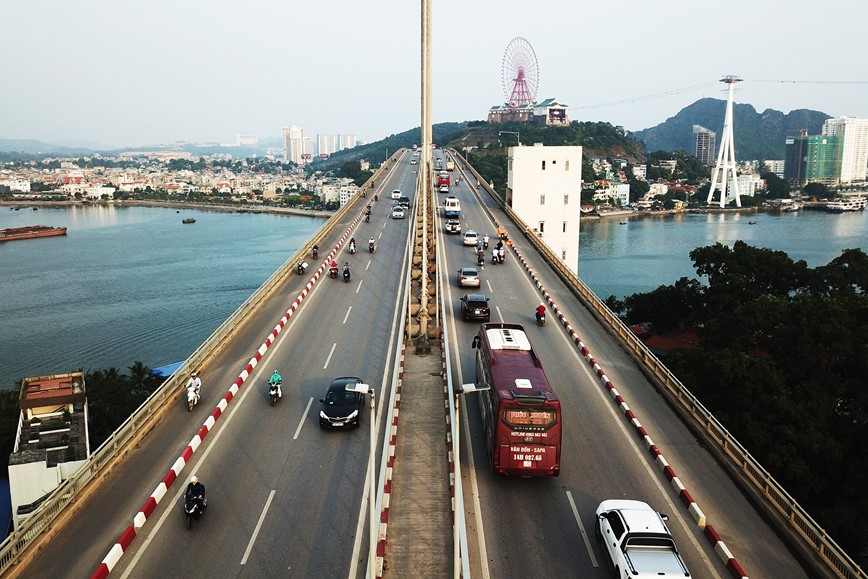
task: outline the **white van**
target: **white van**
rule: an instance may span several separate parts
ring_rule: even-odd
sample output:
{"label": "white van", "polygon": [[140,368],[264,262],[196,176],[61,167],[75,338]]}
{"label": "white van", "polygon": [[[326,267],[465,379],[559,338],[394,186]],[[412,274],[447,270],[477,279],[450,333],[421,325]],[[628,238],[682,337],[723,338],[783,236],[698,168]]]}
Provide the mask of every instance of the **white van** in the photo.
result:
{"label": "white van", "polygon": [[450,196],[445,199],[444,205],[444,217],[449,218],[457,218],[460,216],[461,210],[460,202],[456,196]]}

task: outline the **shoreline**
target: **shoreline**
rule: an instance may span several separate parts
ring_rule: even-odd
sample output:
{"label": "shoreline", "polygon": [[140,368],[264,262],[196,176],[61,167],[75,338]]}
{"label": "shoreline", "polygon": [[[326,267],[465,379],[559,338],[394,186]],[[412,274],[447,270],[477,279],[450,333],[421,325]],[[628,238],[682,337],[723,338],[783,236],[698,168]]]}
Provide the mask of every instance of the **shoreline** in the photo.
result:
{"label": "shoreline", "polygon": [[80,206],[84,207],[91,206],[141,206],[160,207],[174,209],[194,209],[206,211],[248,213],[262,213],[304,216],[329,219],[334,213],[329,211],[316,211],[285,207],[277,207],[253,205],[226,205],[191,202],[156,200],[125,200],[92,202],[74,201],[40,201],[26,200],[18,201],[0,200],[0,206],[27,208],[32,207],[69,207]]}

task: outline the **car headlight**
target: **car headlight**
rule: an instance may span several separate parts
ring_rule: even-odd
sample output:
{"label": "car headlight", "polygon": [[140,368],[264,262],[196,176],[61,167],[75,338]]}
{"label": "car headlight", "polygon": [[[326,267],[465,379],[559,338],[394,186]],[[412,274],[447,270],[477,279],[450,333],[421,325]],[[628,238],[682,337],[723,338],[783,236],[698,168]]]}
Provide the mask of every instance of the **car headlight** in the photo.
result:
{"label": "car headlight", "polygon": [[328,420],[328,416],[323,412],[325,411],[320,411],[320,418],[325,419],[323,420]]}
{"label": "car headlight", "polygon": [[358,410],[354,410],[348,417],[349,420],[354,419],[359,414]]}

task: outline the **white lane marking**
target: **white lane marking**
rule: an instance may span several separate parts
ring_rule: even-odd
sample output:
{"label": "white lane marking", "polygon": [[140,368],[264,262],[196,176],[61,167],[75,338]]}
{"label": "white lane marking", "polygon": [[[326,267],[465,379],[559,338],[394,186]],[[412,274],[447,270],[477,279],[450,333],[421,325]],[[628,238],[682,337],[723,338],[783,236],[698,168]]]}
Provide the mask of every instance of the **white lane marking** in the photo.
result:
{"label": "white lane marking", "polygon": [[265,518],[276,491],[272,489],[264,506],[256,526],[240,563],[241,565],[245,565]]}
{"label": "white lane marking", "polygon": [[348,317],[351,312],[352,308],[352,306],[349,306],[346,313],[342,323],[344,325],[346,324]]}
{"label": "white lane marking", "polygon": [[336,341],[332,346],[328,355],[325,363],[323,367],[324,371],[327,368],[331,358],[335,350],[336,346]]}
{"label": "white lane marking", "polygon": [[293,437],[293,440],[297,440],[301,429],[304,423],[305,418],[310,410],[312,403],[315,398],[311,397],[300,419],[299,424],[297,428]]}
{"label": "white lane marking", "polygon": [[488,287],[489,293],[493,293],[493,290],[489,279],[486,279],[486,283]]}
{"label": "white lane marking", "polygon": [[358,294],[360,291],[363,281],[364,280],[360,280],[355,293]]}
{"label": "white lane marking", "polygon": [[504,319],[504,318],[498,305],[497,307],[496,305],[495,309],[497,312],[497,314],[500,319],[501,323],[503,323]]}
{"label": "white lane marking", "polygon": [[366,272],[368,270],[372,262],[372,258],[371,260],[370,258],[365,268]]}
{"label": "white lane marking", "polygon": [[578,526],[590,558],[593,566],[597,569],[598,564],[587,534],[578,512],[577,507],[571,493],[568,489],[566,495],[569,502]]}
{"label": "white lane marking", "polygon": [[383,234],[383,232],[381,231],[378,236],[378,239],[381,239]]}

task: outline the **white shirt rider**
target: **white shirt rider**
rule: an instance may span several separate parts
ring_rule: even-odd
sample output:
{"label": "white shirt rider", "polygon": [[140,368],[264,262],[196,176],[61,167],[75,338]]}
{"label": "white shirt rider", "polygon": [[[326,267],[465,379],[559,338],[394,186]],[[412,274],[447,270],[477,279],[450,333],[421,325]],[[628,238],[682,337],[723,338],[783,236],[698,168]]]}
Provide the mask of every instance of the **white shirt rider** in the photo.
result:
{"label": "white shirt rider", "polygon": [[197,402],[200,394],[201,384],[201,380],[198,375],[198,372],[193,372],[185,387],[187,391],[194,390]]}

